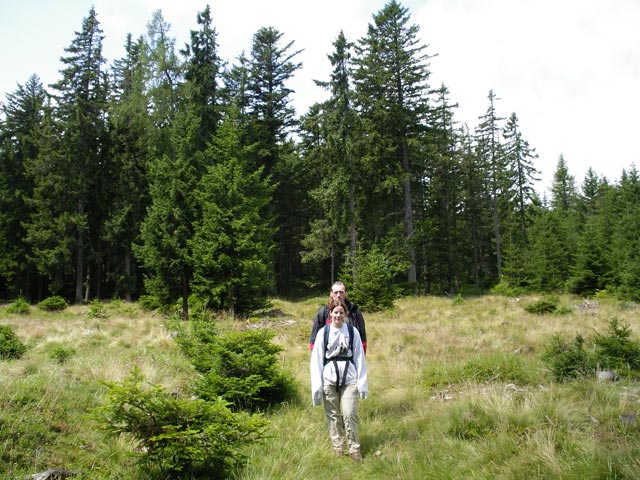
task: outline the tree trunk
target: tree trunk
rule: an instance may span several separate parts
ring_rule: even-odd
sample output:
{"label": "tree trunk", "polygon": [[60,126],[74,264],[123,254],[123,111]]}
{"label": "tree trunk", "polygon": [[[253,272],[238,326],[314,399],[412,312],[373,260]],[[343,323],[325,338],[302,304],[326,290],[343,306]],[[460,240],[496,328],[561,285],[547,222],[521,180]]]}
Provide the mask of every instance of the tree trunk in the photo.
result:
{"label": "tree trunk", "polygon": [[89,300],[90,296],[90,267],[87,267],[87,271],[86,275],[85,286],[84,301],[86,304]]}
{"label": "tree trunk", "polygon": [[412,238],[414,233],[411,185],[410,168],[408,154],[408,148],[406,142],[403,142],[402,149],[402,163],[404,174],[404,206],[405,212],[404,219],[406,240],[410,265],[407,274],[408,283],[415,284],[417,279],[416,266],[415,251]]}
{"label": "tree trunk", "polygon": [[351,257],[355,258],[357,247],[356,219],[355,206],[355,198],[354,189],[353,185],[349,185],[349,210],[350,224],[349,231],[350,235]]}
{"label": "tree trunk", "polygon": [[186,272],[183,272],[182,285],[182,313],[181,315],[183,320],[187,320],[189,315],[188,303],[189,291],[189,282],[188,277]]}
{"label": "tree trunk", "polygon": [[492,194],[493,222],[494,224],[495,246],[496,259],[497,265],[497,272],[499,279],[502,275],[502,266],[501,249],[500,226],[498,210],[497,199],[497,193],[494,191]]}
{"label": "tree trunk", "polygon": [[[83,300],[84,262],[83,256],[84,244],[84,234],[80,226],[77,233],[76,259],[75,266],[75,304],[82,304]],[[84,213],[84,206],[81,200],[78,204],[78,213],[80,218]]]}
{"label": "tree trunk", "polygon": [[[124,260],[125,262],[125,272],[127,279],[131,278],[132,274],[131,256],[129,251],[127,250]],[[128,303],[132,301],[132,297],[130,289],[130,285],[127,281],[126,289],[124,293],[125,299]]]}

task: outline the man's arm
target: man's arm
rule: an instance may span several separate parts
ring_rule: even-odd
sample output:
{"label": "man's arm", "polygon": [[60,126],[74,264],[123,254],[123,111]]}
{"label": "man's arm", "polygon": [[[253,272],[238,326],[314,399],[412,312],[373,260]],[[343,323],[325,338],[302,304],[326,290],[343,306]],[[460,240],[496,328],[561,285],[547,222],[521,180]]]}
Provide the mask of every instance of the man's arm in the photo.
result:
{"label": "man's arm", "polygon": [[324,326],[325,322],[325,315],[324,315],[326,307],[322,306],[318,311],[313,321],[312,326],[310,337],[309,346],[312,351],[318,331]]}
{"label": "man's arm", "polygon": [[361,340],[364,351],[366,355],[367,346],[366,327],[364,318],[359,308],[356,308],[355,313],[356,320],[356,324]]}

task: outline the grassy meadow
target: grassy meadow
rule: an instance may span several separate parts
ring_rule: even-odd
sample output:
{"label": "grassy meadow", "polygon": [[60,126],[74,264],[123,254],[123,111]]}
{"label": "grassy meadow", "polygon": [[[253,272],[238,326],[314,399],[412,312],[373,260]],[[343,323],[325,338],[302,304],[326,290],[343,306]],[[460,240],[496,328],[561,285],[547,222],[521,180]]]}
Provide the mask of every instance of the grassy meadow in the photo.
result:
{"label": "grassy meadow", "polygon": [[[561,296],[562,314],[532,315],[523,308],[538,297],[510,298],[490,295],[471,298],[399,298],[391,311],[365,314],[368,337],[369,398],[360,402],[360,434],[364,458],[361,463],[333,456],[322,407],[311,407],[308,373],[310,322],[324,297],[297,300],[273,299],[272,310],[243,321],[219,319],[217,329],[271,328],[277,333],[274,341],[283,347],[282,365],[298,382],[298,398],[264,414],[271,421],[266,440],[247,451],[247,464],[236,475],[241,480],[292,479],[640,479],[640,426],[634,420],[640,413],[640,382],[629,379],[601,383],[594,377],[566,383],[555,383],[540,356],[556,333],[570,341],[579,333],[585,337],[587,346],[594,335],[605,333],[612,318],[630,326],[632,340],[640,339],[640,306],[603,298],[589,304],[576,297]],[[52,468],[67,468],[83,479],[138,479],[131,439],[105,435],[92,415],[92,409],[104,402],[107,382],[122,382],[136,366],[149,382],[176,393],[187,395],[195,373],[175,343],[164,316],[139,309],[136,305],[117,301],[106,303],[96,316],[89,306],[73,306],[54,314],[32,307],[28,315],[8,314],[6,305],[0,307],[0,324],[11,325],[29,350],[21,359],[0,361],[0,479],[16,479]]]}

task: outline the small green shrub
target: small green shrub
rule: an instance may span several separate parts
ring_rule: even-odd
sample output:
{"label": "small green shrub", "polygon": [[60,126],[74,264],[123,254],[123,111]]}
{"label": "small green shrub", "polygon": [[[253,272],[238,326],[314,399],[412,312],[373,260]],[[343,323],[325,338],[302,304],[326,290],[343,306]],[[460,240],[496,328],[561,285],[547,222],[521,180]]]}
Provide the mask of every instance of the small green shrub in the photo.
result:
{"label": "small green shrub", "polygon": [[91,301],[87,315],[90,318],[107,318],[108,316],[106,308],[104,304],[97,299]]}
{"label": "small green shrub", "polygon": [[188,356],[192,364],[197,371],[201,373],[208,373],[213,367],[214,358],[209,353],[211,346],[216,340],[217,332],[215,323],[211,321],[205,321],[194,319],[185,323],[177,313],[167,322],[168,328],[171,332],[181,350]]}
{"label": "small green shrub", "polygon": [[631,331],[629,325],[619,323],[618,319],[614,318],[609,323],[608,331],[609,335],[604,335],[596,334],[595,341],[597,361],[601,367],[614,370],[618,373],[631,373],[640,371],[640,344],[630,339]]}
{"label": "small green shrub", "polygon": [[608,335],[596,334],[593,352],[585,349],[585,339],[578,333],[572,343],[567,343],[558,335],[554,336],[549,345],[545,348],[542,359],[548,366],[553,376],[556,381],[565,381],[593,375],[598,368],[616,371],[615,375],[632,376],[640,376],[640,343],[630,339],[631,331],[629,325],[621,324],[616,318],[609,322]]}
{"label": "small green shrub", "polygon": [[569,306],[559,306],[553,311],[553,315],[558,316],[570,314],[573,312],[573,308]]}
{"label": "small green shrub", "polygon": [[22,315],[28,315],[30,311],[30,306],[28,301],[22,297],[18,297],[15,301],[11,303],[7,309],[7,313],[11,314]]}
{"label": "small green shrub", "polygon": [[259,415],[250,415],[245,412],[233,413],[222,399],[217,398],[210,401],[188,398],[178,398],[153,385],[143,385],[143,379],[139,372],[134,373],[121,384],[108,384],[107,403],[94,412],[104,429],[116,435],[127,433],[133,436],[142,446],[140,457],[141,466],[146,474],[144,478],[156,479],[177,478],[201,479],[230,478],[244,460],[242,448],[262,440],[268,422]]}
{"label": "small green shrub", "polygon": [[609,299],[614,298],[614,296],[611,291],[610,291],[605,288],[606,289],[596,290],[596,291],[593,297],[597,300],[605,300]]}
{"label": "small green shrub", "polygon": [[542,355],[542,359],[548,366],[554,379],[558,381],[562,382],[591,375],[595,372],[595,361],[594,356],[585,350],[585,339],[578,333],[572,343],[565,342],[561,336],[555,335],[552,339],[549,345],[546,346]]}
{"label": "small green shrub", "polygon": [[249,330],[241,332],[233,332],[218,336],[211,330],[202,329],[195,331],[197,344],[190,343],[183,337],[178,341],[184,351],[191,356],[193,365],[203,376],[196,389],[199,396],[205,399],[213,399],[220,397],[229,402],[235,409],[256,410],[277,404],[293,396],[296,391],[292,377],[278,366],[278,354],[283,348],[272,343],[273,333],[268,329]]}
{"label": "small green shrub", "polygon": [[43,300],[38,303],[38,308],[47,311],[61,311],[67,308],[68,305],[65,299],[59,296],[52,296]]}
{"label": "small green shrub", "polygon": [[462,305],[466,302],[465,301],[463,297],[459,292],[454,298],[452,302],[455,305]]}
{"label": "small green shrub", "polygon": [[555,312],[558,307],[559,303],[559,298],[556,296],[547,296],[531,304],[524,306],[525,310],[529,313],[536,314],[546,314]]}
{"label": "small green shrub", "polygon": [[55,361],[60,364],[64,364],[68,359],[75,355],[76,351],[72,347],[68,347],[58,344],[54,344],[49,346],[48,351],[48,355],[50,359]]}
{"label": "small green shrub", "polygon": [[0,360],[13,359],[19,359],[26,352],[27,348],[19,338],[11,327],[6,325],[0,325]]}
{"label": "small green shrub", "polygon": [[157,296],[153,295],[141,295],[138,299],[138,303],[143,310],[152,311],[161,308],[162,304]]}
{"label": "small green shrub", "polygon": [[503,279],[490,290],[492,294],[497,295],[509,297],[516,297],[525,293],[525,291],[523,288],[511,285],[508,281]]}

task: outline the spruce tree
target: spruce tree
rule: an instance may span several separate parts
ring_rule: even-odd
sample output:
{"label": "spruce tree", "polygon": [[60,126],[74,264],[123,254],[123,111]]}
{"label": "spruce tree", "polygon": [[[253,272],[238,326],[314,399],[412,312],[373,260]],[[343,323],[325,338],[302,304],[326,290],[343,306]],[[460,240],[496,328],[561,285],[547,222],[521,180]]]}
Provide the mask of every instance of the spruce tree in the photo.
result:
{"label": "spruce tree", "polygon": [[255,33],[248,63],[247,93],[248,103],[247,111],[250,121],[248,126],[249,144],[256,143],[254,155],[256,167],[264,167],[264,176],[271,175],[278,160],[279,151],[295,123],[295,111],[290,104],[292,91],[287,82],[302,65],[293,61],[300,51],[291,51],[294,41],[280,46],[284,34],[272,27],[262,27]]}
{"label": "spruce tree", "polygon": [[296,125],[295,111],[291,105],[291,89],[287,83],[301,66],[294,58],[301,52],[292,50],[294,41],[281,45],[283,34],[273,27],[263,27],[258,30],[254,36],[247,64],[247,81],[246,85],[247,111],[246,135],[243,144],[252,146],[251,157],[255,169],[262,168],[264,178],[269,177],[276,187],[269,217],[278,227],[274,260],[277,281],[276,288],[279,293],[285,293],[292,287],[296,273],[300,268],[300,242],[306,223],[299,218],[299,198],[306,196],[306,184],[295,177],[303,174],[293,144],[288,137]]}
{"label": "spruce tree", "polygon": [[488,95],[489,103],[486,113],[480,117],[481,121],[476,130],[477,143],[485,170],[485,174],[488,181],[487,187],[491,203],[491,212],[493,228],[493,245],[495,258],[496,274],[497,278],[502,277],[502,236],[503,222],[501,205],[505,191],[509,186],[510,179],[505,176],[505,161],[500,140],[500,122],[504,119],[498,116],[495,103],[498,98],[491,89]]}
{"label": "spruce tree", "polygon": [[137,240],[142,222],[149,204],[148,179],[148,167],[153,149],[152,141],[154,128],[147,110],[148,98],[146,94],[145,78],[147,71],[144,53],[144,42],[142,38],[134,42],[129,33],[125,45],[126,57],[114,62],[113,71],[113,92],[109,112],[110,154],[114,168],[113,193],[107,218],[105,223],[104,234],[110,257],[108,274],[112,281],[111,288],[114,294],[129,300],[142,291],[141,276],[133,251],[133,244]]}
{"label": "spruce tree", "polygon": [[195,139],[197,150],[204,150],[215,133],[220,118],[219,77],[221,76],[222,62],[218,54],[217,31],[212,25],[211,10],[208,4],[205,9],[197,14],[197,22],[200,27],[197,31],[192,30],[190,34],[190,42],[181,53],[185,56],[185,75],[188,101],[192,104],[196,115],[199,119],[199,132]]}
{"label": "spruce tree", "polygon": [[537,199],[534,187],[534,183],[540,179],[536,178],[539,173],[532,162],[538,157],[535,151],[523,137],[519,128],[517,115],[513,111],[502,131],[504,140],[503,151],[506,173],[509,180],[507,184],[508,188],[504,191],[505,200],[515,218],[518,236],[525,244],[527,240],[527,227],[529,223],[528,207]]}
{"label": "spruce tree", "polygon": [[622,298],[634,301],[640,301],[640,237],[638,233],[640,229],[640,175],[633,165],[630,169],[623,171],[615,201],[615,223],[613,229],[611,246],[612,250],[612,267],[615,274],[615,282],[617,291]]}
{"label": "spruce tree", "polygon": [[563,155],[560,155],[554,175],[551,192],[551,209],[555,212],[559,222],[561,223],[561,230],[564,237],[563,241],[565,249],[565,260],[561,263],[569,269],[573,264],[575,254],[581,229],[581,217],[579,209],[579,196],[575,181],[575,177],[571,175]]}
{"label": "spruce tree", "polygon": [[396,0],[392,0],[381,10],[373,16],[373,23],[369,24],[366,36],[360,39],[356,46],[354,77],[357,96],[357,106],[363,122],[364,130],[365,168],[362,180],[368,186],[370,193],[365,209],[368,214],[364,221],[368,228],[368,241],[372,243],[377,238],[393,245],[392,249],[404,252],[407,264],[406,279],[411,285],[417,281],[416,259],[414,241],[415,190],[425,173],[421,149],[417,147],[424,132],[428,110],[428,79],[430,74],[425,45],[421,45],[418,38],[419,26],[410,22],[410,14]]}
{"label": "spruce tree", "polygon": [[240,140],[242,134],[236,126],[237,115],[231,109],[207,153],[209,167],[198,186],[197,198],[202,210],[201,219],[197,222],[193,238],[190,243],[194,261],[194,290],[211,307],[217,310],[224,310],[232,314],[247,314],[268,304],[268,292],[274,281],[271,258],[274,246],[273,237],[275,231],[267,214],[274,189],[269,178],[262,175],[262,168],[255,170],[249,160],[247,148],[242,147]]}
{"label": "spruce tree", "polygon": [[7,290],[13,294],[31,298],[32,290],[38,276],[34,265],[28,259],[30,245],[25,242],[26,231],[25,224],[31,213],[29,199],[33,197],[33,180],[28,173],[28,165],[36,160],[41,147],[41,133],[47,112],[47,95],[37,75],[32,75],[23,86],[19,84],[15,92],[6,95],[6,102],[0,106],[3,118],[0,124],[0,276],[5,283],[0,285],[0,292]]}
{"label": "spruce tree", "polygon": [[502,148],[504,159],[504,188],[501,195],[501,205],[503,233],[503,276],[510,284],[523,286],[519,279],[528,277],[525,271],[529,263],[528,259],[530,239],[528,235],[528,230],[532,222],[532,213],[539,201],[533,185],[537,178],[538,173],[533,164],[533,160],[537,157],[535,151],[523,137],[519,127],[517,116],[514,111],[508,119],[502,130],[504,142]]}
{"label": "spruce tree", "polygon": [[353,92],[350,85],[350,50],[352,46],[341,31],[334,44],[335,50],[328,56],[333,68],[330,80],[316,83],[326,89],[330,96],[326,101],[312,107],[302,126],[312,135],[302,140],[304,158],[312,164],[316,179],[309,193],[319,208],[311,221],[309,232],[303,240],[304,251],[304,261],[319,262],[330,259],[330,274],[325,283],[331,283],[336,280],[336,273],[340,267],[340,261],[346,252],[355,259],[357,244],[357,230],[359,219],[358,206],[364,193],[360,180],[358,154],[356,148],[360,129],[356,112],[353,106]]}
{"label": "spruce tree", "polygon": [[165,154],[162,158],[154,160],[150,165],[150,204],[141,227],[140,241],[134,248],[137,257],[142,261],[149,274],[145,283],[148,292],[157,296],[163,304],[170,305],[177,300],[181,301],[180,313],[183,318],[188,318],[194,260],[191,250],[191,243],[194,233],[195,223],[199,220],[201,212],[196,193],[197,187],[205,170],[203,153],[195,151],[199,123],[197,115],[188,106],[176,115],[172,127],[171,143],[175,153]]}
{"label": "spruce tree", "polygon": [[67,229],[73,232],[73,255],[74,299],[77,304],[83,301],[83,284],[87,287],[86,296],[90,295],[89,289],[92,285],[99,289],[101,270],[101,230],[105,215],[105,200],[111,181],[106,149],[106,128],[105,124],[108,88],[106,74],[103,70],[102,42],[104,37],[93,6],[82,23],[82,29],[66,50],[67,55],[61,58],[64,67],[61,71],[62,78],[52,86],[55,91],[55,114],[64,133],[59,152],[62,162],[56,166],[62,184],[55,187],[65,189],[66,208],[50,221],[67,223]]}
{"label": "spruce tree", "polygon": [[578,195],[574,176],[570,174],[566,161],[561,153],[554,172],[551,194],[552,192],[551,204],[551,208],[558,211],[565,212],[575,211],[577,205]]}
{"label": "spruce tree", "polygon": [[461,237],[468,240],[462,243],[462,249],[456,253],[467,259],[467,268],[463,277],[463,283],[472,285],[474,290],[478,292],[495,280],[494,259],[491,247],[491,200],[488,190],[485,159],[481,149],[474,141],[468,130],[465,126],[460,133],[460,167],[461,189],[460,219],[463,224],[461,228]]}
{"label": "spruce tree", "polygon": [[569,275],[570,259],[566,249],[567,232],[562,213],[552,210],[541,209],[537,215],[531,229],[531,239],[530,248],[522,270],[523,274],[518,284],[529,288],[534,291],[541,292],[559,291],[565,287],[565,283]]}
{"label": "spruce tree", "polygon": [[39,275],[43,280],[43,285],[38,288],[37,299],[48,294],[74,296],[69,291],[68,285],[74,285],[73,268],[73,254],[77,232],[77,226],[82,227],[85,220],[75,213],[77,205],[73,203],[73,198],[65,188],[69,183],[67,176],[67,158],[63,155],[65,134],[61,122],[55,122],[52,115],[45,115],[43,125],[39,132],[40,140],[37,156],[25,164],[26,171],[33,183],[32,195],[26,199],[30,214],[24,221],[27,260],[37,269]]}
{"label": "spruce tree", "polygon": [[417,203],[416,242],[420,247],[424,268],[423,277],[434,293],[452,293],[459,289],[458,279],[463,278],[462,269],[464,262],[460,261],[461,248],[468,242],[461,242],[461,232],[460,203],[463,199],[463,185],[461,167],[460,133],[455,128],[454,109],[458,106],[450,101],[448,88],[444,84],[434,92],[436,96],[432,105],[429,120],[430,128],[425,152],[429,158],[428,177],[422,180],[421,196]]}
{"label": "spruce tree", "polygon": [[576,294],[592,296],[598,291],[613,287],[613,274],[610,263],[612,255],[611,244],[613,229],[613,190],[605,180],[600,180],[590,167],[583,183],[580,196],[578,200],[579,205],[581,229],[578,239],[574,262],[570,270],[571,275],[567,282],[568,290]]}

